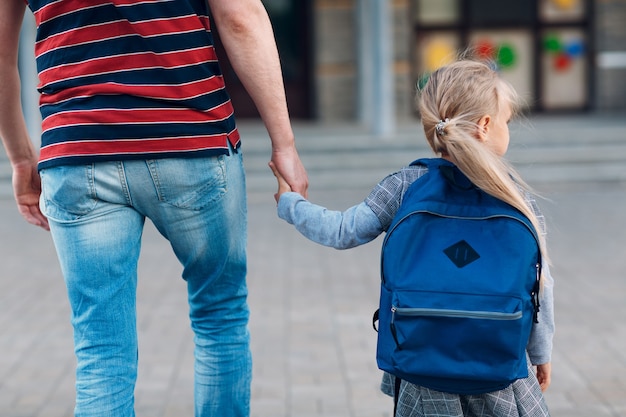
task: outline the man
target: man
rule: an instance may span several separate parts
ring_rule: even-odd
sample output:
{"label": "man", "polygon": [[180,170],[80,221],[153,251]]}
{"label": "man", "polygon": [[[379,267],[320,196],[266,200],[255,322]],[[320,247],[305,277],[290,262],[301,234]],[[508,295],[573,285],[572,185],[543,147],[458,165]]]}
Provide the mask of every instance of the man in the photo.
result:
{"label": "man", "polygon": [[187,281],[191,323],[195,336],[195,416],[249,416],[251,367],[246,296],[246,198],[239,135],[215,54],[208,15],[210,9],[231,63],[258,108],[272,143],[272,162],[294,190],[306,194],[308,179],[296,150],[288,114],[277,51],[269,18],[260,0],[87,0],[83,1],[29,0],[27,5],[35,15],[38,30],[35,51],[40,83],[42,123],[42,144],[39,157],[28,136],[20,104],[20,89],[17,58],[19,32],[26,5],[24,0],[2,0],[0,10],[0,133],[13,169],[14,194],[20,213],[28,222],[51,231],[68,291],[77,359],[75,416],[132,416],[137,365],[135,298],[140,241],[145,219],[149,218],[169,241],[183,268],[183,279]]}

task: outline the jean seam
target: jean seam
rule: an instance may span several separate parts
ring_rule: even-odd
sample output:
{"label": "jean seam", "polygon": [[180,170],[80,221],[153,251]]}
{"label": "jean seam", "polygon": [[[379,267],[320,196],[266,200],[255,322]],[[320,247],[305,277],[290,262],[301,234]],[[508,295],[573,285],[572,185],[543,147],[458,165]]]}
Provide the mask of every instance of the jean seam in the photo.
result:
{"label": "jean seam", "polygon": [[164,199],[158,174],[158,170],[156,168],[156,162],[153,160],[146,160],[146,164],[148,168],[150,175],[152,178],[157,196],[157,198],[160,202],[164,202]]}
{"label": "jean seam", "polygon": [[95,183],[95,163],[94,165],[93,163],[86,166],[86,174],[88,182],[89,190],[92,197],[96,199],[97,195]]}
{"label": "jean seam", "polygon": [[129,205],[132,206],[133,204],[132,198],[130,192],[127,182],[126,177],[124,164],[121,160],[117,164],[118,173],[120,182],[120,185],[123,191],[124,197]]}

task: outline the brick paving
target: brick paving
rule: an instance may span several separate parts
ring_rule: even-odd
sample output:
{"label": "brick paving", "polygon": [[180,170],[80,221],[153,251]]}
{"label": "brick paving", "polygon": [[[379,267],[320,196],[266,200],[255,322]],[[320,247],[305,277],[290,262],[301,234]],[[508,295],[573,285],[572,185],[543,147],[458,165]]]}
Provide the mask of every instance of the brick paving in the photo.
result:
{"label": "brick paving", "polygon": [[[392,401],[378,391],[380,373],[375,364],[376,335],[371,327],[371,314],[376,307],[378,295],[378,260],[381,238],[368,245],[347,251],[337,251],[310,243],[276,217],[271,173],[265,170],[266,140],[255,126],[242,127],[244,135],[252,136],[246,161],[249,167],[249,279],[254,370],[252,417],[391,417]],[[553,361],[553,383],[546,397],[553,417],[626,417],[626,228],[626,160],[618,157],[626,141],[625,124],[609,126],[606,154],[593,164],[570,154],[578,148],[599,151],[595,143],[565,136],[557,139],[561,147],[530,142],[511,152],[520,159],[527,158],[521,170],[534,175],[533,182],[546,198],[541,204],[549,221],[549,239],[556,282],[557,331]],[[69,308],[50,236],[22,221],[11,198],[8,180],[0,183],[0,417],[71,417],[73,402],[74,364]],[[164,239],[148,224],[139,267],[138,309],[140,353],[139,379],[136,390],[136,412],[139,417],[192,417],[193,342],[188,323],[185,290],[178,264]],[[383,172],[414,157],[397,143],[390,166],[376,165],[375,154],[394,146],[372,145],[357,128],[310,127],[302,129],[301,154],[311,173],[310,199],[334,209],[343,209],[363,199]],[[532,163],[560,150],[562,160],[572,157],[571,166]],[[328,133],[333,133],[358,158],[346,159]],[[549,120],[536,122],[542,132],[552,126],[552,132],[560,131]],[[353,166],[341,172],[332,170],[346,161]],[[588,173],[584,182],[574,174],[582,170]],[[556,182],[546,176],[555,171]],[[592,151],[581,152],[593,160]]]}

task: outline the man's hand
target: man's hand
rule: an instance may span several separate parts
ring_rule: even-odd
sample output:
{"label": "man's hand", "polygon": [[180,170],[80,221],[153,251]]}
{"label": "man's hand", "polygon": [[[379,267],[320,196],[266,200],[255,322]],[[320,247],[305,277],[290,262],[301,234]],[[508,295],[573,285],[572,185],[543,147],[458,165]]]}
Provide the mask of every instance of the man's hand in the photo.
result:
{"label": "man's hand", "polygon": [[270,165],[275,174],[278,173],[277,178],[280,176],[288,184],[292,191],[297,192],[307,199],[308,195],[308,177],[305,169],[300,159],[295,146],[291,146],[286,151],[273,149]]}
{"label": "man's hand", "polygon": [[13,166],[13,184],[14,194],[19,211],[26,221],[49,231],[49,225],[47,219],[40,210],[39,203],[39,199],[41,192],[41,187],[40,178],[38,174],[36,161],[24,163],[19,163]]}
{"label": "man's hand", "polygon": [[281,195],[286,192],[291,192],[292,190],[290,186],[280,174],[277,170],[273,162],[270,161],[268,165],[272,171],[277,180],[278,185],[278,189],[274,196],[277,203],[278,203]]}

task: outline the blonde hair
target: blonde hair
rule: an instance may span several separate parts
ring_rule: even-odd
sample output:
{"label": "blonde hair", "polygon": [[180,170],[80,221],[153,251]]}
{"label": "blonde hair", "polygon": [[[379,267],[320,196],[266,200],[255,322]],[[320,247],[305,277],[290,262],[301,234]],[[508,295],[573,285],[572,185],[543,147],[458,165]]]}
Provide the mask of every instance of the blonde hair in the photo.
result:
{"label": "blonde hair", "polygon": [[430,146],[434,152],[450,159],[474,184],[485,192],[515,207],[529,219],[534,227],[539,240],[543,259],[547,261],[547,253],[541,226],[537,215],[525,198],[526,193],[533,192],[510,164],[478,139],[479,121],[485,115],[496,116],[508,103],[513,114],[519,113],[522,103],[514,88],[500,77],[487,63],[463,59],[440,68],[432,73],[419,95],[419,108],[425,135]]}

